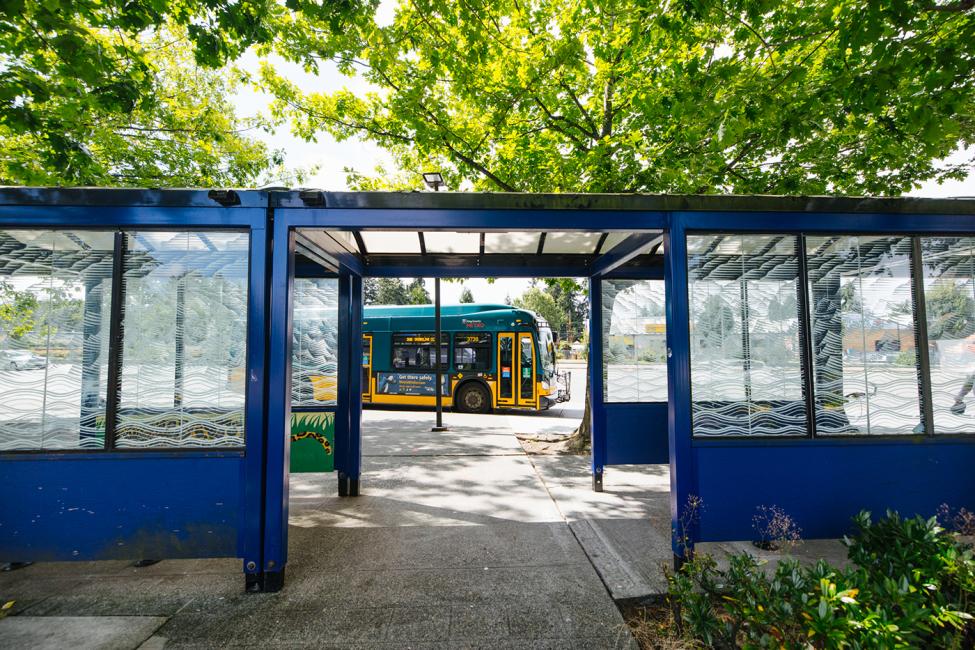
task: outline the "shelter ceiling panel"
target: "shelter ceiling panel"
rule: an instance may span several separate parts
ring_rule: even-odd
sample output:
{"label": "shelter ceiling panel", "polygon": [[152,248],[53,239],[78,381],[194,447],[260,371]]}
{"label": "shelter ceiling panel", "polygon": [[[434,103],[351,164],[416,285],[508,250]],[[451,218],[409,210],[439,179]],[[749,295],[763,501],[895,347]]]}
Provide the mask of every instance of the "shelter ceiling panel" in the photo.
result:
{"label": "shelter ceiling panel", "polygon": [[417,232],[413,231],[361,231],[360,235],[364,242],[367,254],[385,254],[389,253],[414,254],[421,253],[419,237]]}
{"label": "shelter ceiling panel", "polygon": [[559,254],[572,253],[593,254],[602,233],[594,232],[547,232],[542,252]]}
{"label": "shelter ceiling panel", "polygon": [[426,251],[430,253],[458,253],[475,254],[480,252],[480,233],[473,232],[453,232],[449,231],[437,232],[423,232]]}
{"label": "shelter ceiling panel", "polygon": [[537,253],[540,233],[536,232],[510,232],[492,233],[485,233],[485,254],[499,253],[532,254]]}

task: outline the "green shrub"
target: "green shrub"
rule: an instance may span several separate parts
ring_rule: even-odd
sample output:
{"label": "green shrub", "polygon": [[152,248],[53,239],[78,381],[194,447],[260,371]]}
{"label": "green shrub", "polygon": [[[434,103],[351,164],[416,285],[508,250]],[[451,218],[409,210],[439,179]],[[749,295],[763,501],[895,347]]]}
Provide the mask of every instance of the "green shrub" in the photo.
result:
{"label": "green shrub", "polygon": [[685,564],[680,571],[670,577],[670,599],[678,609],[684,634],[711,648],[755,647],[818,648],[970,648],[975,640],[975,564],[971,547],[961,543],[956,535],[940,527],[935,517],[903,519],[890,511],[884,519],[874,523],[867,512],[855,518],[857,534],[845,540],[851,565],[840,570],[823,561],[805,567],[793,559],[782,559],[769,576],[762,563],[747,553],[730,556],[728,569],[720,569],[712,557],[702,555]]}

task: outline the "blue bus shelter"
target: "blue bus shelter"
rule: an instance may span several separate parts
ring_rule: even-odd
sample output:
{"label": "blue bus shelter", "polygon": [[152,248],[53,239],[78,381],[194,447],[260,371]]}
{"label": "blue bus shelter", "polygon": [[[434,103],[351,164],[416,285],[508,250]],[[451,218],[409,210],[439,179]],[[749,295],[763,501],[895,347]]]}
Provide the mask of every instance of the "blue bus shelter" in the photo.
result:
{"label": "blue bus shelter", "polygon": [[293,398],[295,314],[308,292],[298,285],[307,278],[331,278],[335,285],[334,446],[339,495],[359,496],[361,488],[361,373],[362,281],[368,277],[588,277],[593,489],[601,490],[604,469],[619,464],[670,463],[673,552],[680,559],[698,542],[750,539],[756,507],[777,505],[795,519],[808,537],[839,537],[861,508],[931,515],[942,504],[972,507],[975,485],[975,200],[708,196],[562,195],[54,189],[0,189],[0,561],[240,557],[249,590],[281,588],[287,561],[289,439]]}

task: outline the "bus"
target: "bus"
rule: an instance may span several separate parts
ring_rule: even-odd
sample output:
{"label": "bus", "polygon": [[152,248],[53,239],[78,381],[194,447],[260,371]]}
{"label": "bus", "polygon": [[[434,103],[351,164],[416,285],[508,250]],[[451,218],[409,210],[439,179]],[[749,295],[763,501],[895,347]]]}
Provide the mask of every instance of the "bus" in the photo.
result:
{"label": "bus", "polygon": [[[570,399],[570,373],[557,371],[555,360],[555,343],[552,332],[546,321],[533,312],[497,304],[463,304],[441,307],[441,342],[440,351],[443,405],[462,412],[485,413],[495,409],[543,410]],[[435,406],[436,344],[434,305],[416,306],[372,306],[364,308],[362,352],[363,404]]]}

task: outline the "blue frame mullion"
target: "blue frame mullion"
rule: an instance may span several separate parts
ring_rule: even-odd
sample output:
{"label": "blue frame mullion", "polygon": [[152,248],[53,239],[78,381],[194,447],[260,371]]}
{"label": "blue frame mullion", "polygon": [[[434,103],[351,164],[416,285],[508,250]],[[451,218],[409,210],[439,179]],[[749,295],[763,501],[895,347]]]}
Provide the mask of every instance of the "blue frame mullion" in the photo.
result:
{"label": "blue frame mullion", "polygon": [[692,550],[696,537],[696,523],[690,510],[690,499],[697,494],[695,461],[692,446],[692,428],[689,311],[686,237],[683,219],[676,214],[664,236],[668,367],[668,434],[670,461],[670,492],[672,548],[676,561],[683,561]]}
{"label": "blue frame mullion", "polygon": [[270,277],[270,311],[268,345],[268,373],[266,386],[267,422],[265,430],[265,458],[263,488],[264,502],[264,521],[261,573],[277,573],[283,571],[287,561],[288,541],[290,433],[292,326],[292,297],[295,242],[294,233],[288,226],[287,220],[278,218],[276,214],[273,221],[272,258]]}

